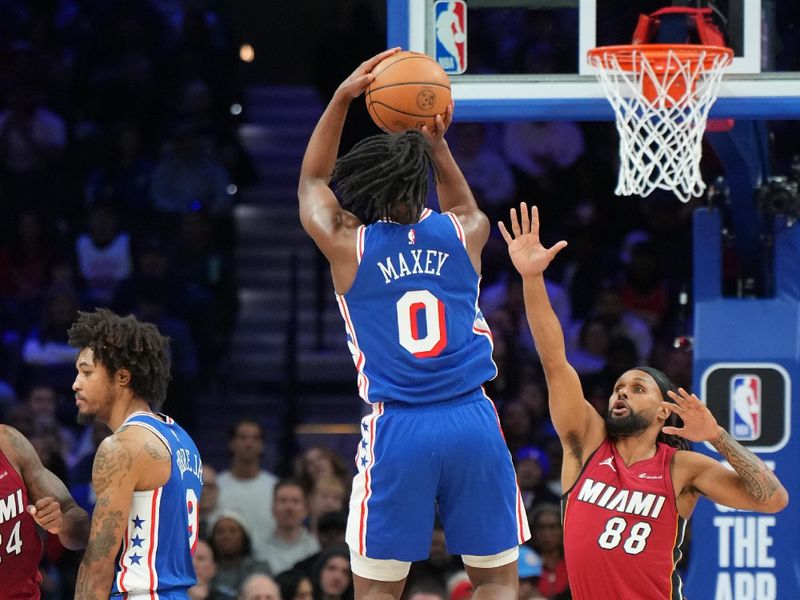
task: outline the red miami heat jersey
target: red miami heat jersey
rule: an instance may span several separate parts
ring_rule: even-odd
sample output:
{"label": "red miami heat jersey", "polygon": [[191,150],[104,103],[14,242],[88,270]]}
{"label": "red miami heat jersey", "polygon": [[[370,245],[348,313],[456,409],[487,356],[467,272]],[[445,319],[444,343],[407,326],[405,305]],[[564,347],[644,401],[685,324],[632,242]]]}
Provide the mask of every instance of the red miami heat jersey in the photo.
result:
{"label": "red miami heat jersey", "polygon": [[0,454],[0,589],[2,598],[13,600],[38,600],[40,596],[39,583],[41,579],[38,567],[43,551],[43,544],[33,519],[26,510],[28,503],[27,491],[21,477],[1,451]]}
{"label": "red miami heat jersey", "polygon": [[674,567],[681,555],[679,548],[684,536],[686,522],[678,514],[669,465],[676,450],[658,442],[655,456],[626,467],[611,440],[607,438],[585,465],[576,483],[563,497],[564,543],[570,587],[574,600],[681,600],[683,583]]}

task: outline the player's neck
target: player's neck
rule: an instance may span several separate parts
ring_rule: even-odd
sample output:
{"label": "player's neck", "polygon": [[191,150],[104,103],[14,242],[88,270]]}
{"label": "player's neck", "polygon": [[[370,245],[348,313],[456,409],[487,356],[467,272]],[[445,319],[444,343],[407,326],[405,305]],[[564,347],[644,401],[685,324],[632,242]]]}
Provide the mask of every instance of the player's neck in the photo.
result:
{"label": "player's neck", "polygon": [[152,413],[150,406],[145,400],[139,397],[131,395],[126,395],[117,399],[112,408],[111,414],[107,422],[111,431],[116,431],[133,413],[141,412]]}
{"label": "player's neck", "polygon": [[655,438],[649,430],[633,436],[615,438],[614,441],[615,448],[627,467],[637,462],[651,458],[656,454],[656,443]]}

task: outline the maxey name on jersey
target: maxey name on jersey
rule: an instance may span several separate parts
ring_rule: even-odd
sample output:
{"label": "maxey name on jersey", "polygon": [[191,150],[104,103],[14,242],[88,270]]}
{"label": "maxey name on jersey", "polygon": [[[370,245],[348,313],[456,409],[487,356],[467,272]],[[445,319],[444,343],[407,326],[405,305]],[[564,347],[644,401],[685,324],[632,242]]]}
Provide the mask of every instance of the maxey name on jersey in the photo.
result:
{"label": "maxey name on jersey", "polygon": [[450,254],[432,249],[425,250],[418,249],[397,253],[396,266],[391,256],[387,256],[384,261],[379,261],[377,265],[387,284],[393,281],[408,275],[425,274],[440,276],[442,268]]}

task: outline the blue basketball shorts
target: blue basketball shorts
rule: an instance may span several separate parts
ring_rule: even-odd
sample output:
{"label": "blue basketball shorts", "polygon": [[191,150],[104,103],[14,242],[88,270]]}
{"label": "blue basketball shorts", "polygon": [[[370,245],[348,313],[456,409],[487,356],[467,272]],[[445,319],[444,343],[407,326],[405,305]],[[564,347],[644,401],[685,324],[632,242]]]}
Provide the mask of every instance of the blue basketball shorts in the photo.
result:
{"label": "blue basketball shorts", "polygon": [[428,558],[437,506],[450,554],[493,555],[517,546],[530,538],[526,514],[520,495],[510,454],[503,438],[496,410],[491,400],[480,390],[448,402],[420,405],[396,402],[375,403],[371,414],[363,418],[361,424],[362,438],[355,452],[358,472],[354,478],[346,536],[351,551],[370,558],[415,561]]}

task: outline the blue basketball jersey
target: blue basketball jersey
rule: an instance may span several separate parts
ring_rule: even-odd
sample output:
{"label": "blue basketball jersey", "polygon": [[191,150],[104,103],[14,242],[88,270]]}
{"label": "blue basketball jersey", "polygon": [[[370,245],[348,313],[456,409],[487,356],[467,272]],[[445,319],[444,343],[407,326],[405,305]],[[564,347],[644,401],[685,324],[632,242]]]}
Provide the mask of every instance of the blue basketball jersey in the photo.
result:
{"label": "blue basketball jersey", "polygon": [[164,420],[150,413],[138,412],[128,417],[123,425],[145,427],[161,439],[169,450],[171,457],[171,471],[169,479],[163,487],[146,491],[135,491],[121,549],[118,555],[111,596],[136,597],[140,595],[155,599],[189,598],[185,591],[196,583],[192,559],[198,536],[198,506],[202,485],[202,462],[195,444],[186,432],[169,417],[161,415]]}
{"label": "blue basketball jersey", "polygon": [[493,361],[491,333],[478,307],[480,276],[476,273],[466,250],[464,233],[456,217],[449,213],[440,214],[425,208],[418,223],[407,225],[383,221],[359,228],[357,238],[359,266],[352,288],[337,299],[345,323],[349,346],[358,372],[359,395],[369,403],[392,401],[422,404],[449,400],[474,391],[496,376],[497,370]]}

